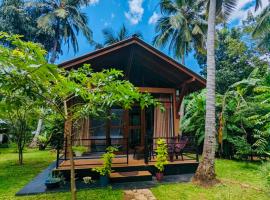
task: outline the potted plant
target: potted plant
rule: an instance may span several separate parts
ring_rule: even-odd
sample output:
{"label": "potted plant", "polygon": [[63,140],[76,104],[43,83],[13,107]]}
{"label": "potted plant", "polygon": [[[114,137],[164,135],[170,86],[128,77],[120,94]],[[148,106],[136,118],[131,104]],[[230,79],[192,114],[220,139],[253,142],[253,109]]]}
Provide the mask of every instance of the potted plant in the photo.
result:
{"label": "potted plant", "polygon": [[168,147],[168,151],[170,162],[173,162],[174,160],[174,145],[173,144],[169,144]]}
{"label": "potted plant", "polygon": [[87,147],[83,146],[79,145],[81,146],[73,146],[72,149],[74,151],[75,155],[79,157],[82,156],[83,153],[87,152]]}
{"label": "potted plant", "polygon": [[61,177],[55,176],[54,177],[51,173],[46,180],[45,183],[45,184],[47,188],[48,189],[52,189],[59,188],[61,183],[63,180],[63,178]]}
{"label": "potted plant", "polygon": [[168,156],[167,145],[164,139],[158,139],[157,144],[156,155],[157,155],[155,167],[158,169],[158,172],[156,173],[156,177],[158,181],[161,181],[163,178],[163,174],[165,167],[166,164],[168,164],[167,158]]}
{"label": "potted plant", "polygon": [[100,175],[100,185],[103,187],[108,185],[109,181],[109,175],[110,175],[112,171],[111,168],[112,164],[112,160],[115,156],[114,152],[117,151],[117,148],[111,146],[106,149],[106,153],[105,153],[102,155],[103,165],[102,167],[93,168],[92,170],[99,173]]}

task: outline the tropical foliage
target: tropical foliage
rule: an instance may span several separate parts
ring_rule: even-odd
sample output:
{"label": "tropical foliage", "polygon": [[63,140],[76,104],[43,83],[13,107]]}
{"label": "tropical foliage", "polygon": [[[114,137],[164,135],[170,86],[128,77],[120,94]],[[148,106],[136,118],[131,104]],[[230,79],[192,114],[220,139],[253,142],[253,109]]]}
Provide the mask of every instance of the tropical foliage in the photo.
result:
{"label": "tropical foliage", "polygon": [[102,155],[103,165],[102,167],[93,168],[92,170],[99,173],[100,175],[105,176],[111,175],[110,174],[112,170],[111,168],[112,166],[112,160],[115,156],[114,152],[117,151],[118,151],[118,149],[112,146],[109,146],[106,150],[107,152]]}
{"label": "tropical foliage", "polygon": [[181,1],[161,0],[159,4],[162,16],[158,21],[156,25],[156,35],[153,42],[155,46],[162,47],[168,45],[169,49],[173,54],[177,58],[181,58],[184,65],[184,57],[194,48],[201,50],[204,49],[205,36],[207,27],[207,23],[205,19],[205,1],[191,1],[193,0]]}
{"label": "tropical foliage", "polygon": [[80,10],[81,6],[87,6],[90,1],[86,0],[71,0],[67,1],[63,0],[40,0],[38,1],[33,1],[28,3],[27,8],[33,7],[39,10],[40,14],[37,20],[37,27],[43,31],[52,35],[53,35],[53,45],[51,51],[51,55],[50,62],[54,63],[56,59],[58,54],[62,52],[61,44],[64,43],[68,44],[68,48],[71,45],[75,53],[78,51],[79,47],[78,43],[77,38],[78,33],[81,32],[86,38],[90,42],[92,42],[92,33],[88,25],[88,19],[85,13]]}
{"label": "tropical foliage", "polygon": [[155,166],[158,170],[159,172],[163,172],[165,168],[165,165],[168,164],[167,158],[168,160],[168,154],[167,145],[164,139],[158,139],[157,143],[157,147],[156,152],[155,150],[157,156]]}
{"label": "tropical foliage", "polygon": [[5,45],[0,45],[0,67],[1,65],[0,74],[0,99],[1,119],[3,119],[9,124],[11,133],[16,142],[19,154],[19,161],[21,165],[23,161],[22,156],[23,149],[28,140],[31,136],[31,123],[37,115],[37,110],[47,102],[41,100],[43,95],[52,96],[48,92],[48,88],[52,87],[52,81],[57,77],[57,67],[53,65],[48,64],[45,58],[46,51],[43,50],[40,45],[30,42],[23,42],[18,35],[11,36],[5,33],[0,33],[0,38],[1,40],[11,44],[12,48]]}
{"label": "tropical foliage", "polygon": [[269,52],[270,52],[270,1],[267,6],[264,9],[259,15],[257,19],[257,22],[253,31],[253,37],[258,38],[259,38],[260,44],[259,42],[258,46],[264,48]]}
{"label": "tropical foliage", "polygon": [[202,142],[204,138],[205,124],[205,96],[205,90],[201,91],[203,92],[198,93],[194,93],[189,96],[185,99],[185,114],[183,118],[181,120],[181,127],[183,132],[189,134],[195,134],[197,140],[197,144],[200,145]]}
{"label": "tropical foliage", "polygon": [[88,0],[36,0],[27,1],[19,0],[3,0],[0,5],[0,30],[12,34],[19,34],[24,36],[24,40],[28,41],[37,42],[43,45],[45,49],[49,52],[48,59],[50,56],[50,62],[53,64],[58,57],[58,55],[63,53],[62,48],[63,44],[67,44],[68,49],[71,46],[75,54],[79,49],[77,38],[79,32],[92,44],[92,32],[88,25],[88,19],[85,13],[81,11],[82,6],[86,6],[91,2]]}
{"label": "tropical foliage", "polygon": [[[257,49],[253,45],[248,44],[254,42],[249,36],[250,35],[246,33],[246,29],[251,25],[246,25],[241,28],[234,28],[230,29],[225,27],[217,31],[217,35],[215,52],[216,70],[216,88],[218,93],[224,94],[232,84],[237,82],[243,79],[248,77],[254,67],[260,65],[264,63],[260,58],[263,54]],[[197,52],[196,57],[201,68],[202,69],[201,74],[206,76],[206,67],[207,69],[206,61],[206,57],[203,52],[201,53]],[[243,37],[249,37],[248,43],[242,40]]]}
{"label": "tropical foliage", "polygon": [[[216,105],[218,110],[217,117],[218,121],[217,126],[219,137],[220,148],[219,152],[222,156],[230,158],[234,157],[240,159],[246,159],[252,155],[260,157],[267,156],[270,151],[270,124],[269,117],[270,109],[269,94],[270,74],[268,65],[266,64],[262,66],[255,68],[249,76],[249,77],[231,85],[228,91],[223,95],[217,95]],[[191,133],[198,136],[198,143],[201,144],[204,134],[205,97],[204,91],[198,94],[192,94],[187,101],[186,111],[184,119],[182,120],[183,130],[186,133]],[[201,123],[194,123],[198,121]]]}
{"label": "tropical foliage", "polygon": [[96,42],[95,44],[95,48],[98,49],[102,48],[109,45],[113,44],[117,42],[119,42],[132,36],[132,35],[136,35],[137,37],[142,38],[142,34],[139,32],[138,31],[134,33],[130,33],[124,24],[123,24],[119,31],[116,33],[110,28],[103,29],[102,34],[103,32],[104,39],[104,43],[102,44]]}

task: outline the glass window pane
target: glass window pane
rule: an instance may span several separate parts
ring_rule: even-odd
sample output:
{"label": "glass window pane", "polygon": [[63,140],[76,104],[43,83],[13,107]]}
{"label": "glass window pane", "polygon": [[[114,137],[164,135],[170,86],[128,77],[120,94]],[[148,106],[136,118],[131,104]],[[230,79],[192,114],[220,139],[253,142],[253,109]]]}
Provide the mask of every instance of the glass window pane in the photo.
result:
{"label": "glass window pane", "polygon": [[123,120],[124,110],[122,109],[112,109],[111,111],[112,115],[111,126],[122,126],[123,124]]}

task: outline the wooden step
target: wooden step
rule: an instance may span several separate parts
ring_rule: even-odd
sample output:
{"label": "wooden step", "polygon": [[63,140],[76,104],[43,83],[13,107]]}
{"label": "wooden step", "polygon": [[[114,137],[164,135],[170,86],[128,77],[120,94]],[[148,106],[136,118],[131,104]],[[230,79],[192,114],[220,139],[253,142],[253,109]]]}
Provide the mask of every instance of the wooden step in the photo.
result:
{"label": "wooden step", "polygon": [[152,179],[152,174],[148,171],[130,171],[128,172],[115,172],[111,173],[110,178],[111,182],[127,182],[144,181],[151,181]]}

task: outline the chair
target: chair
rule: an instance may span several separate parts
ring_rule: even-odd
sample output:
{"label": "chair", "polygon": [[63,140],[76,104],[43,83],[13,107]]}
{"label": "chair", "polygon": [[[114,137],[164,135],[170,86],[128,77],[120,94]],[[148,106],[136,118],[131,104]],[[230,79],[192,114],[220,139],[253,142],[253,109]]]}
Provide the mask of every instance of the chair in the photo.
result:
{"label": "chair", "polygon": [[184,137],[184,138],[179,141],[180,142],[175,143],[175,147],[174,149],[176,157],[177,160],[178,158],[178,156],[181,155],[182,160],[184,160],[183,155],[183,151],[186,146],[188,142],[188,138],[186,137]]}

